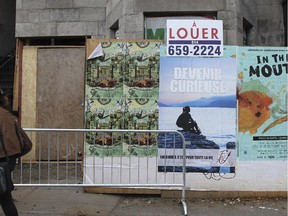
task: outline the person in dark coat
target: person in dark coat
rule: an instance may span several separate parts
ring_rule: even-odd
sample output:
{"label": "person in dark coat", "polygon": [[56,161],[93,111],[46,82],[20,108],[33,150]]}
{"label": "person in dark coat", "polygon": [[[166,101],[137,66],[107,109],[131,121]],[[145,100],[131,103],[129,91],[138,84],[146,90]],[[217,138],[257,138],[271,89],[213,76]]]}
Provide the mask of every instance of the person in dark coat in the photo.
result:
{"label": "person in dark coat", "polygon": [[189,106],[185,106],[184,108],[183,106],[183,111],[178,118],[176,122],[176,124],[178,127],[183,128],[184,131],[190,131],[200,135],[201,131],[196,122],[196,121],[193,120],[190,114],[190,108]]}
{"label": "person in dark coat", "polygon": [[[10,176],[16,165],[17,154],[21,152],[20,146],[20,142],[18,138],[15,126],[15,122],[17,119],[12,113],[9,102],[8,98],[0,88],[0,134],[1,138],[0,147],[0,162],[6,161],[6,155],[3,148],[2,141],[5,146],[6,151],[9,159],[9,164]],[[0,196],[0,203],[4,213],[7,216],[18,216],[18,212],[16,207],[13,201],[11,192],[15,189],[11,177],[7,186],[8,190],[4,194]]]}

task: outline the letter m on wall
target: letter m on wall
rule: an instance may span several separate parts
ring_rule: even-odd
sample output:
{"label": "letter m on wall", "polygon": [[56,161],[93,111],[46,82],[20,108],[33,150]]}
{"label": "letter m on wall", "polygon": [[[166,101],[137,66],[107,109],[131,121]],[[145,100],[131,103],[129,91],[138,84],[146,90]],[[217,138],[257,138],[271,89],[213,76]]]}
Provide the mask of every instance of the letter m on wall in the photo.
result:
{"label": "letter m on wall", "polygon": [[160,28],[155,30],[155,34],[154,35],[153,29],[146,29],[146,37],[147,35],[146,39],[153,39],[160,40],[164,40],[164,28]]}

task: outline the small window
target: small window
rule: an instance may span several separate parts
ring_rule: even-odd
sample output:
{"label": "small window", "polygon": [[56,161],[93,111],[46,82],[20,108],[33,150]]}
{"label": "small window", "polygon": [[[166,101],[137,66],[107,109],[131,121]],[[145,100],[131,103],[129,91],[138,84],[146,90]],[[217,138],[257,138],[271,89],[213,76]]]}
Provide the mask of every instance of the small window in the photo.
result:
{"label": "small window", "polygon": [[249,36],[251,32],[252,27],[253,27],[251,23],[249,23],[244,17],[243,22],[243,46],[249,46],[251,43],[250,39],[251,41],[251,38]]}
{"label": "small window", "polygon": [[110,37],[114,39],[120,39],[119,34],[119,21],[117,20],[110,28]]}

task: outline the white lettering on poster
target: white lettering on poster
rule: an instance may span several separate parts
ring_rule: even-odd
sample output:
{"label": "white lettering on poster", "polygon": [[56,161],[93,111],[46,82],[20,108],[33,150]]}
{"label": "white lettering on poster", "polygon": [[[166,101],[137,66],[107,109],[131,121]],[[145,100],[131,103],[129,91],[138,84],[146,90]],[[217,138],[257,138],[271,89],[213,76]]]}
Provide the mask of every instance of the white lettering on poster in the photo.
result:
{"label": "white lettering on poster", "polygon": [[200,68],[174,67],[174,78],[170,84],[170,91],[174,93],[177,92],[187,93],[191,92],[196,93],[207,93],[224,94],[226,91],[225,84],[222,80],[222,72],[220,68]]}

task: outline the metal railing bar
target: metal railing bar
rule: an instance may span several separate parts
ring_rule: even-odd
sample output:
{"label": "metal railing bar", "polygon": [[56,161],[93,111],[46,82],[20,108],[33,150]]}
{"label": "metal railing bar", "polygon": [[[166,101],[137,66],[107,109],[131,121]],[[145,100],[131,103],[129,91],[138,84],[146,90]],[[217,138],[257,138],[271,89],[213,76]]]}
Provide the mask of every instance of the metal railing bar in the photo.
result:
{"label": "metal railing bar", "polygon": [[[65,183],[67,184],[56,183],[58,184],[41,184],[41,187],[51,187],[55,186],[62,187],[80,187],[78,186],[85,187],[107,187],[128,188],[132,187],[143,188],[150,188],[148,187],[159,189],[168,187],[171,189],[180,189],[184,186],[181,184],[110,184],[112,183],[106,184],[99,183],[87,184],[81,184],[83,183],[75,184],[71,184]],[[15,186],[20,187],[39,187],[39,185],[38,184],[34,184],[30,183],[32,184],[15,184]]]}

